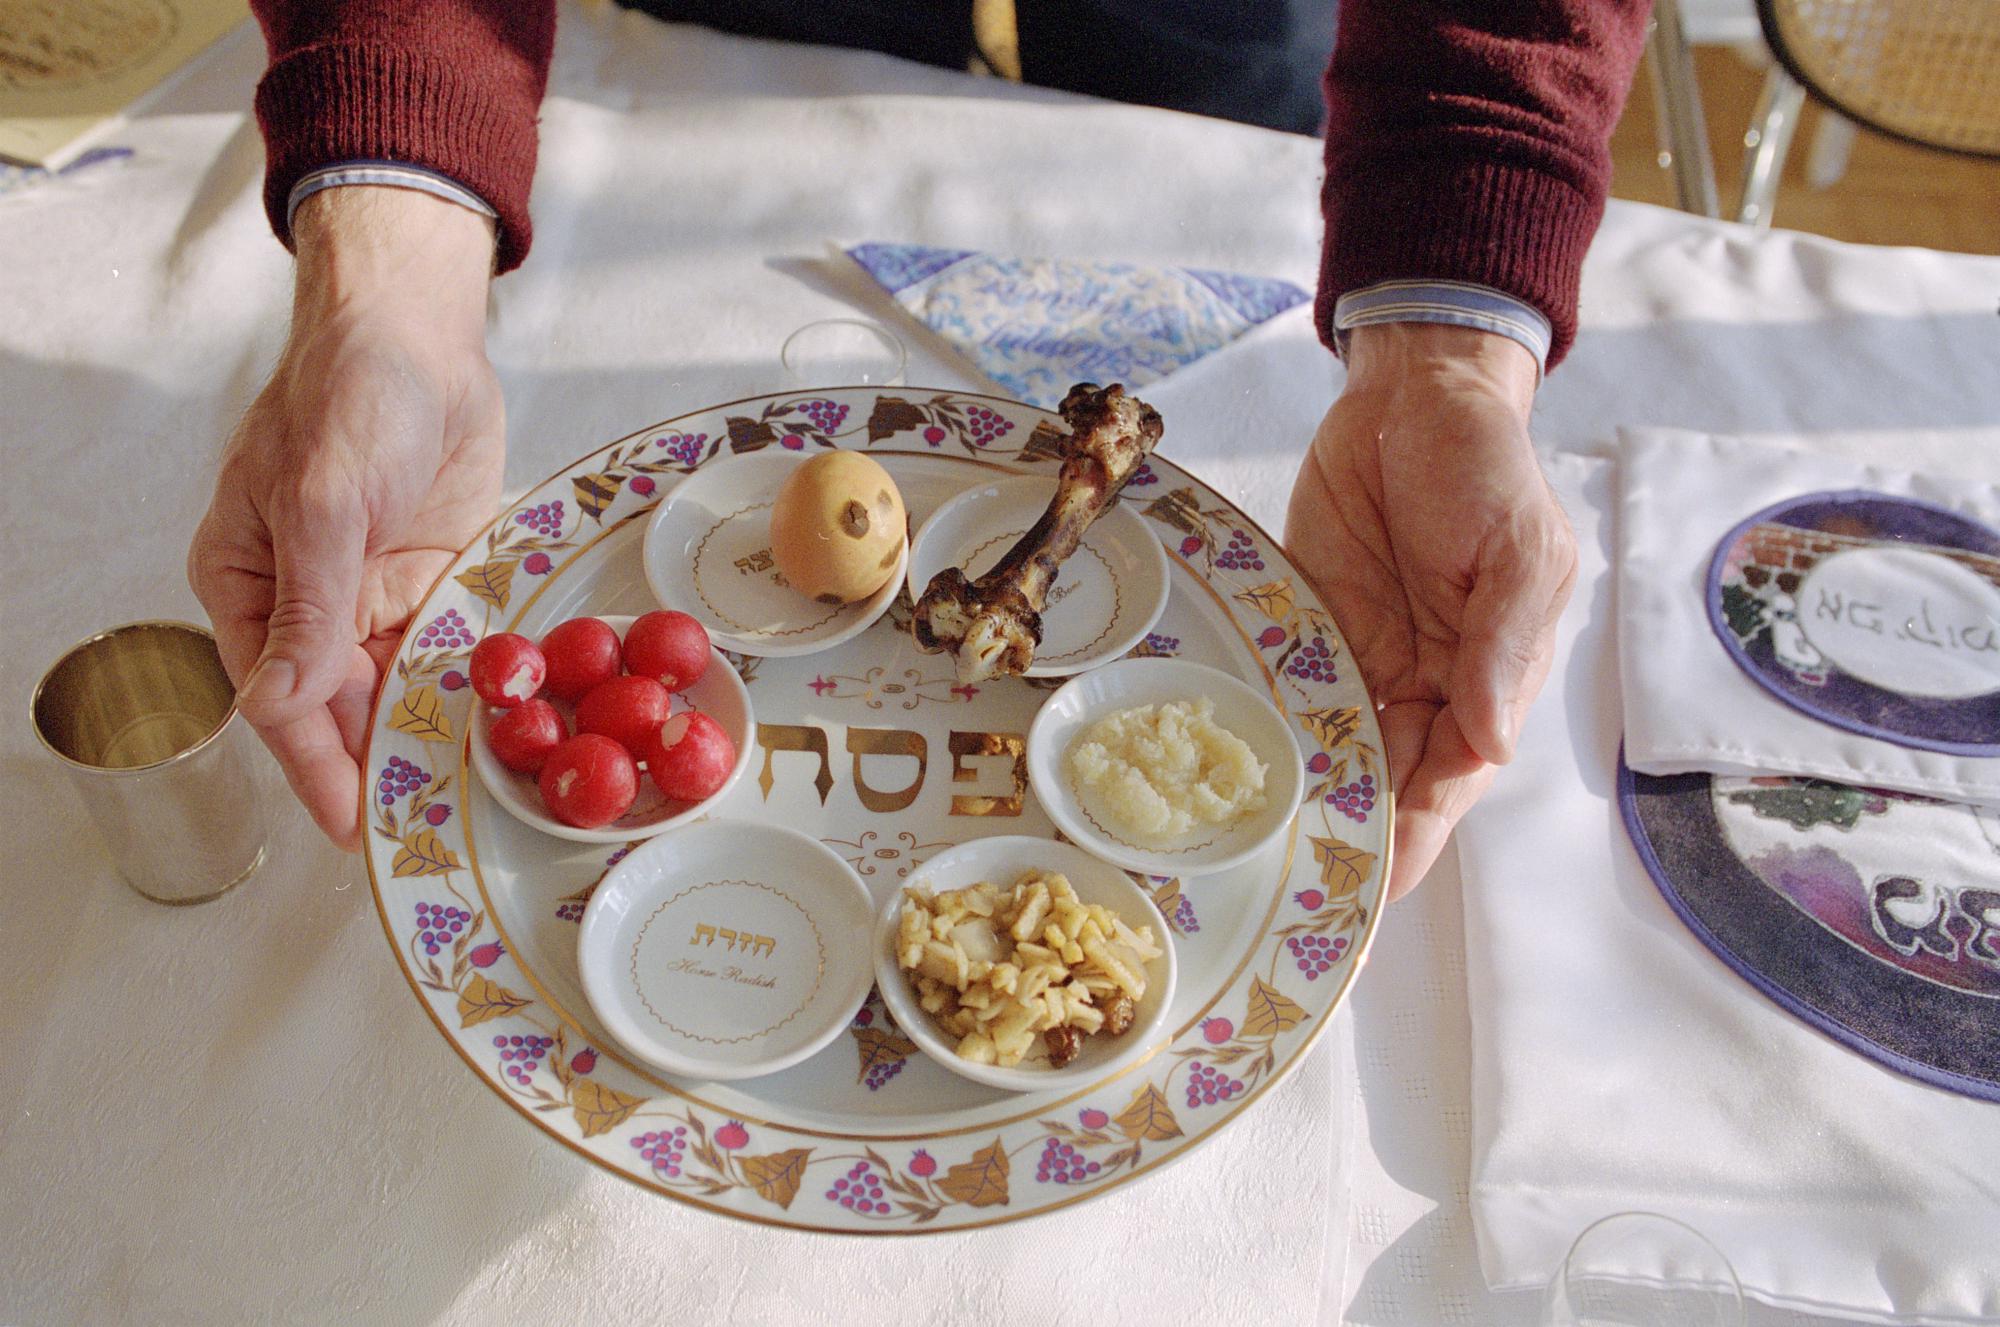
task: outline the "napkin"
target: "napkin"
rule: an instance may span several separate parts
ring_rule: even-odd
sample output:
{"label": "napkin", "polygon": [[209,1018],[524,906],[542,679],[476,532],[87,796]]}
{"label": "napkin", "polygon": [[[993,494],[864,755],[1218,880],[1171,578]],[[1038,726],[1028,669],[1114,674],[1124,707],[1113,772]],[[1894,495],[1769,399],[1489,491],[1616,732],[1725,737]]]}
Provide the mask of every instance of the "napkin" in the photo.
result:
{"label": "napkin", "polygon": [[1005,257],[975,251],[873,241],[848,248],[847,253],[913,317],[952,346],[1010,395],[1052,410],[1075,381],[1121,382],[1136,389],[1235,341],[1252,328],[1309,299],[1306,291],[1283,280],[1202,269],[1129,263]]}
{"label": "napkin", "polygon": [[1732,1259],[1748,1296],[1791,1310],[1927,1324],[1990,1322],[2000,1313],[2000,1173],[1991,1164],[2000,1108],[1898,1076],[1811,1030],[1748,988],[1671,913],[1620,825],[1614,778],[1622,722],[1611,569],[1615,488],[1611,463],[1569,455],[1553,457],[1549,475],[1577,527],[1581,559],[1575,594],[1560,624],[1554,673],[1524,725],[1517,755],[1456,832],[1464,880],[1474,1116],[1470,1194],[1483,1274],[1497,1290],[1545,1285],[1573,1238],[1593,1220],[1620,1210],[1648,1210],[1679,1218],[1703,1232]]}
{"label": "napkin", "polygon": [[[1710,563],[1719,543],[1748,518],[1780,502],[1816,492],[1861,490],[1933,504],[1991,529],[2000,525],[2000,487],[1858,464],[1838,457],[1781,450],[1730,438],[1659,430],[1625,430],[1620,437],[1621,508],[1617,543],[1618,641],[1627,760],[1634,769],[1651,775],[1690,772],[1811,777],[2000,806],[2000,758],[1926,749],[1850,730],[1779,700],[1728,652],[1710,613]],[[1787,579],[1767,582],[1754,597],[1738,591],[1735,599],[1771,632],[1773,676],[1802,678],[1796,690],[1812,705],[1816,691],[1830,692],[1822,714],[1838,713],[1839,683],[1806,637],[1840,600],[1840,591]],[[1960,616],[1989,618],[1962,636],[1925,632],[1915,607],[1890,611],[1923,640],[1896,641],[1897,621],[1861,618],[1885,629],[1867,638],[1903,652],[1858,666],[1922,669],[1939,655],[1941,665],[1987,672],[2000,691],[2000,651],[1992,648],[2000,589],[1972,582],[1972,601]],[[1908,604],[1922,604],[1926,596],[1912,592]],[[1968,704],[1999,706],[1992,697]]]}

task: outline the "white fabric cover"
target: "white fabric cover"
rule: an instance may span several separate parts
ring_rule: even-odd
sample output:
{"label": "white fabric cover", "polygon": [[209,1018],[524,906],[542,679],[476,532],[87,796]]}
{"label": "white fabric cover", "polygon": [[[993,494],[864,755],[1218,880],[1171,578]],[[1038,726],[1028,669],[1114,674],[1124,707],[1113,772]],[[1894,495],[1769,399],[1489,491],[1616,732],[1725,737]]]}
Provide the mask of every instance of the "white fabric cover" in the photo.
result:
{"label": "white fabric cover", "polygon": [[[1813,492],[1864,489],[1941,505],[1991,528],[2000,527],[2000,487],[1714,436],[1655,430],[1621,430],[1618,475],[1620,494],[1617,553],[1618,639],[1627,760],[1635,770],[1656,775],[1702,770],[1739,775],[1775,774],[1894,788],[1962,801],[2000,804],[2000,760],[1922,749],[1849,731],[1785,704],[1742,671],[1713,631],[1706,607],[1706,578],[1716,545],[1739,523],[1776,503]],[[2000,676],[2000,655],[1989,666]]]}

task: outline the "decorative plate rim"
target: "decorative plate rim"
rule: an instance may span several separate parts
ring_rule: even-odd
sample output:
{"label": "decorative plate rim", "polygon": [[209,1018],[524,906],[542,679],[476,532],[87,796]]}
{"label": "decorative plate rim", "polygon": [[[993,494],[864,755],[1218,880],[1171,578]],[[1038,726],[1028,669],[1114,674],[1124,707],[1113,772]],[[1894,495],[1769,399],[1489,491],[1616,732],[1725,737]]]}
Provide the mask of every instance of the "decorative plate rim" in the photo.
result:
{"label": "decorative plate rim", "polygon": [[[595,1066],[595,1047],[586,1043],[573,1062],[564,1043],[564,1027],[553,1027],[554,1038],[536,1038],[546,1055],[551,1045],[550,1071],[563,1086],[564,1098],[539,1107],[501,1082],[498,1074],[475,1059],[465,1032],[474,1023],[510,1016],[532,1004],[476,975],[447,987],[434,960],[426,965],[439,980],[431,989],[458,996],[462,1027],[455,1032],[445,1022],[415,967],[420,962],[414,935],[407,954],[397,934],[384,893],[384,877],[446,875],[464,865],[439,842],[437,834],[418,825],[418,812],[437,809],[436,800],[451,780],[415,793],[400,825],[395,811],[378,811],[371,796],[369,767],[375,763],[385,738],[383,711],[390,708],[391,679],[385,678],[369,710],[368,738],[360,780],[364,805],[372,818],[366,830],[363,857],[378,915],[405,980],[433,1025],[481,1081],[552,1139],[606,1170],[679,1201],[720,1215],[786,1229],[805,1229],[838,1234],[904,1235],[979,1229],[1059,1210],[1130,1182],[1176,1161],[1241,1115],[1304,1060],[1352,987],[1379,925],[1394,854],[1395,798],[1384,759],[1373,704],[1367,700],[1365,681],[1355,672],[1351,687],[1359,689],[1363,704],[1344,710],[1306,710],[1301,705],[1278,696],[1287,717],[1322,743],[1319,768],[1308,765],[1308,776],[1322,776],[1308,802],[1334,783],[1323,776],[1330,767],[1341,778],[1351,756],[1344,754],[1334,763],[1327,758],[1336,750],[1349,751],[1364,769],[1381,775],[1380,786],[1369,789],[1383,804],[1378,824],[1368,838],[1380,850],[1372,854],[1334,838],[1330,821],[1324,840],[1295,829],[1282,875],[1262,923],[1261,936],[1249,948],[1208,1009],[1231,994],[1270,941],[1272,980],[1275,982],[1282,939],[1303,933],[1321,937],[1334,927],[1337,906],[1340,929],[1334,960],[1344,967],[1323,1001],[1308,1011],[1282,995],[1274,986],[1252,973],[1249,997],[1263,1001],[1246,1012],[1244,1037],[1262,1042],[1241,1097],[1227,1097],[1190,1133],[1181,1130],[1161,1090],[1147,1081],[1115,1119],[1129,1146],[1105,1159],[1115,1164],[1102,1180],[1070,1193],[1037,1192],[1031,1205],[1013,1206],[1006,1183],[1008,1152],[1000,1151],[1007,1123],[984,1122],[951,1130],[916,1134],[814,1134],[814,1131],[780,1123],[764,1126],[789,1136],[838,1138],[862,1142],[866,1160],[857,1162],[857,1169],[878,1163],[898,1194],[908,1185],[920,1201],[898,1203],[911,1211],[895,1218],[909,1224],[864,1224],[858,1212],[851,1214],[849,1225],[792,1216],[790,1202],[799,1194],[800,1172],[817,1163],[812,1160],[814,1148],[794,1149],[781,1155],[734,1158],[716,1150],[717,1145],[732,1151],[748,1141],[736,1120],[730,1123],[737,1141],[721,1141],[729,1130],[718,1129],[714,1142],[692,1108],[682,1115],[690,1129],[676,1129],[675,1138],[685,1134],[724,1182],[700,1180],[710,1186],[701,1193],[670,1187],[658,1175],[625,1164],[622,1152],[613,1152],[608,1138],[593,1145],[590,1141],[618,1130],[648,1098],[632,1098],[586,1077]],[[850,404],[822,399],[827,395],[874,397],[866,449],[901,435],[934,414],[942,422],[950,422],[967,454],[961,458],[1006,473],[1024,473],[976,452],[965,419],[968,408],[974,417],[983,409],[975,403],[993,402],[1009,410],[1026,413],[1038,420],[1034,435],[1014,453],[1005,453],[1031,462],[1046,456],[1028,456],[1044,425],[1055,418],[1049,411],[990,393],[927,386],[887,389],[865,384],[761,393],[707,405],[662,419],[576,456],[540,482],[529,486],[440,571],[420,600],[394,661],[395,681],[411,683],[393,707],[388,727],[412,736],[424,730],[418,741],[452,744],[462,763],[466,757],[463,737],[453,738],[435,689],[422,680],[436,677],[457,657],[449,644],[435,655],[418,653],[412,662],[412,644],[427,645],[427,640],[417,640],[417,618],[434,606],[437,596],[452,579],[464,585],[474,598],[504,609],[507,589],[490,585],[491,562],[468,565],[474,551],[484,539],[491,551],[511,538],[505,519],[512,514],[517,524],[525,522],[531,510],[526,504],[554,487],[569,478],[576,491],[576,502],[600,526],[601,537],[644,515],[650,507],[611,520],[608,525],[604,515],[629,479],[635,495],[650,496],[657,486],[650,473],[686,474],[720,453],[725,444],[739,454],[781,441],[788,449],[799,449],[808,443],[822,448],[840,445],[814,425],[782,420],[778,427],[771,424],[773,413],[785,415],[796,406],[819,404],[837,408],[844,419]],[[1190,531],[1181,554],[1163,550],[1185,562],[1191,551],[1204,551],[1211,571],[1195,575],[1217,601],[1276,689],[1279,680],[1264,652],[1284,645],[1274,664],[1279,671],[1304,646],[1309,633],[1323,658],[1339,658],[1347,647],[1331,614],[1284,553],[1283,545],[1240,507],[1164,456],[1156,458],[1189,485],[1154,501],[1146,511],[1164,524]],[[666,432],[683,423],[744,406],[764,406],[762,421],[729,418],[726,436],[718,436],[701,456],[678,469],[663,462],[638,464],[638,448],[622,461],[648,473],[641,478],[620,474],[615,483],[604,473],[580,473],[591,463],[610,455],[618,463],[618,452],[647,435]],[[1208,578],[1232,563],[1219,561],[1216,549],[1204,543],[1208,517],[1225,517],[1235,536],[1219,556],[1224,559],[1237,552],[1239,541],[1253,558],[1260,551],[1242,527],[1248,526],[1277,563],[1276,572],[1296,579],[1301,591],[1294,591],[1292,579],[1258,586],[1235,587],[1232,597],[1273,622],[1253,643],[1239,618]],[[920,1162],[912,1161],[908,1176],[899,1177],[873,1144],[960,1137],[995,1129],[995,1141],[934,1183],[929,1178],[940,1164],[920,1149],[916,1156],[931,1168],[914,1169]],[[1337,897],[1309,889],[1321,901],[1310,906],[1316,915],[1271,930],[1284,899],[1301,837],[1311,841],[1322,884],[1342,891]],[[1176,1049],[1174,1045],[1197,1025],[1181,1027],[1160,1054],[1192,1063],[1194,1058],[1221,1059],[1221,1054],[1243,1055],[1251,1053],[1226,1019],[1210,1019],[1232,1030],[1222,1038],[1230,1044]],[[1000,1197],[982,1193],[962,1198],[949,1195],[961,1171],[999,1168]],[[1091,1147],[1120,1141],[1088,1121],[1090,1116],[1110,1124],[1103,1111],[1084,1110],[1085,1132],[1051,1119],[1040,1123]],[[911,436],[878,449],[934,457],[943,433],[931,427],[922,438],[933,450],[926,451]],[[568,542],[525,538],[507,548],[512,554],[534,548],[548,569],[544,550],[572,547]],[[468,990],[484,995],[496,991],[512,1003],[498,1012],[475,1002],[467,1016]],[[384,861],[378,868],[376,836],[398,841],[399,832],[412,836],[402,839],[395,863]],[[777,1212],[715,1200],[749,1191],[780,1208]],[[1339,678],[1312,678],[1308,672],[1294,672],[1292,685],[1310,702],[1306,681],[1331,685]],[[1141,1070],[1161,1057],[1159,1054],[1108,1077],[1097,1089]],[[954,1206],[981,1209],[975,1219],[954,1215],[950,1220],[932,1222]],[[1127,1119],[1143,1107],[1149,1112],[1155,1104],[1165,1112],[1165,1121]],[[442,849],[442,859],[425,861],[417,850],[414,866],[404,859],[413,852],[412,841],[418,849]],[[465,968],[465,948],[478,930],[469,931],[455,946],[455,966]],[[1277,1050],[1280,1036],[1303,1026],[1281,1062]],[[1054,1111],[1081,1098],[1096,1088],[1083,1089],[1042,1109]],[[550,1117],[546,1112],[570,1105],[577,1118],[572,1130],[566,1117]],[[876,433],[877,422],[893,407],[899,421]],[[1213,513],[1199,506],[1202,491],[1221,504]],[[696,439],[673,433],[672,439],[690,444],[708,442],[706,433]],[[452,808],[444,806],[444,819],[425,817],[431,827],[444,824]],[[1178,1142],[1142,1155],[1146,1143]],[[483,945],[480,950],[499,950],[503,958],[512,955],[499,945]],[[466,647],[472,642],[463,620],[458,623]],[[584,1054],[592,1055],[591,1067],[576,1069]],[[1004,418],[990,409],[982,411],[993,422]],[[838,1161],[853,1159],[844,1153],[820,1159]],[[540,596],[541,589],[526,599],[520,612]],[[1178,500],[1182,507],[1193,504],[1192,513],[1173,507]],[[1298,607],[1295,594],[1306,598],[1306,607]],[[676,1090],[674,1095],[683,1102],[693,1099]],[[1185,521],[1201,523],[1203,535]],[[1052,1148],[1058,1141],[1055,1132],[1047,1137]],[[1326,792],[1326,802],[1335,802],[1335,792]],[[1006,1210],[989,1214],[985,1209],[998,1206]],[[1252,1021],[1259,1023],[1256,1034],[1249,1031]],[[1311,652],[1297,662],[1310,664]],[[1335,650],[1330,656],[1324,647],[1330,642]],[[511,578],[512,561],[503,570]],[[737,434],[743,424],[748,438]],[[1011,431],[1013,420],[999,431]],[[526,1073],[517,1079],[525,1087]]]}

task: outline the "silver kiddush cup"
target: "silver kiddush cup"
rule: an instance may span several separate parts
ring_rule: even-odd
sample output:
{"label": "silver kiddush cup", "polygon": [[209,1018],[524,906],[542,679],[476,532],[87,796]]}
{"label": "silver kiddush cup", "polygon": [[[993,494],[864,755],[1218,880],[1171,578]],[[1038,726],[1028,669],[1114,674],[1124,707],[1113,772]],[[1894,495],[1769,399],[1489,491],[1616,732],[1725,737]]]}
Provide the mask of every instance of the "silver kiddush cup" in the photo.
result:
{"label": "silver kiddush cup", "polygon": [[167,904],[193,904],[216,898],[249,876],[263,860],[266,833],[248,758],[254,739],[237,717],[234,691],[209,630],[182,622],[152,621],[119,626],[89,638],[68,651],[44,676],[31,699],[31,719],[40,742],[64,765],[128,884],[148,899]]}

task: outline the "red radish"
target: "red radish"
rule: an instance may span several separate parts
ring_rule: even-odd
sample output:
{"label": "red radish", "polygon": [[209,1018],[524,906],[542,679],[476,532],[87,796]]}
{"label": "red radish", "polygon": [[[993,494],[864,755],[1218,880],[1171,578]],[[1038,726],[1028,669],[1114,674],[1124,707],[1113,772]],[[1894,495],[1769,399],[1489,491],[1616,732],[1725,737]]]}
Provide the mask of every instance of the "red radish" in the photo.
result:
{"label": "red radish", "polygon": [[737,758],[737,750],[731,738],[716,722],[698,711],[688,710],[674,716],[663,723],[646,749],[646,762],[653,779],[667,799],[686,802],[700,802],[716,794],[728,780]]}
{"label": "red radish", "polygon": [[712,656],[709,635],[697,619],[680,611],[654,611],[639,617],[627,631],[624,643],[625,663],[630,672],[658,680],[669,692],[679,692],[699,681]]}
{"label": "red radish", "polygon": [[540,772],[550,753],[570,736],[560,713],[546,700],[534,699],[504,713],[494,720],[489,730],[488,744],[496,758],[510,770],[532,774]]}
{"label": "red radish", "polygon": [[636,800],[638,772],[633,759],[618,742],[599,734],[581,734],[567,740],[550,753],[540,772],[539,786],[545,804],[556,819],[574,827],[592,829],[606,825],[623,815]]}
{"label": "red radish", "polygon": [[621,666],[621,647],[616,631],[602,620],[592,617],[570,619],[551,630],[542,640],[542,650],[547,662],[545,686],[550,693],[560,699],[575,701],[601,682],[620,674]]}
{"label": "red radish", "polygon": [[500,633],[484,638],[472,651],[469,666],[470,678],[476,694],[488,704],[504,709],[511,709],[531,699],[540,691],[548,670],[542,650],[527,637],[512,633]]}
{"label": "red radish", "polygon": [[598,733],[619,741],[635,759],[644,759],[647,743],[670,716],[672,701],[667,689],[651,677],[627,675],[610,678],[592,688],[576,706],[576,725],[579,733]]}

